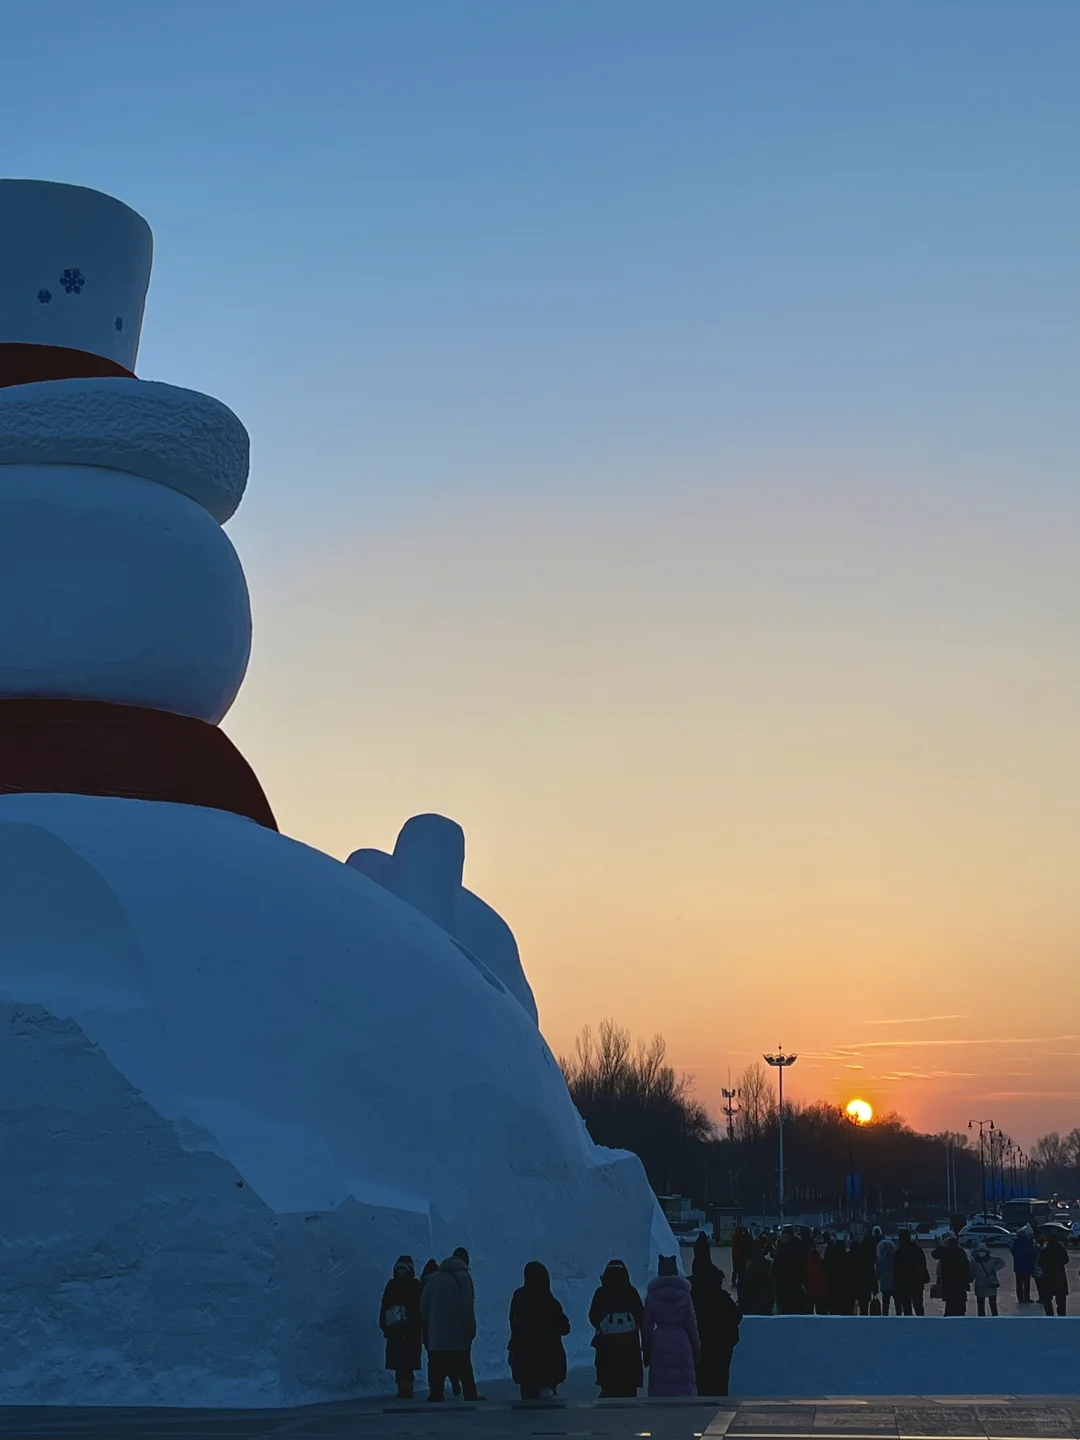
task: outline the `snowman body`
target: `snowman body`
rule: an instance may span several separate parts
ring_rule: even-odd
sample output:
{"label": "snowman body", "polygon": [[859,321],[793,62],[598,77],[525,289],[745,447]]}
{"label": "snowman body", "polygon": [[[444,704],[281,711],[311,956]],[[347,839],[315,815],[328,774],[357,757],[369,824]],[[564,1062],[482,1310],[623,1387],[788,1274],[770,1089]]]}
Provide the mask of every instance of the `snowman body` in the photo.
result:
{"label": "snowman body", "polygon": [[[0,1088],[6,1151],[0,1177],[2,1403],[289,1405],[386,1390],[378,1300],[397,1255],[441,1258],[459,1244],[471,1250],[478,1305],[477,1374],[505,1370],[506,1306],[527,1260],[543,1259],[575,1325],[571,1361],[588,1360],[587,1303],[604,1263],[619,1254],[639,1280],[671,1239],[636,1157],[592,1145],[538,1028],[510,932],[474,897],[458,894],[459,935],[370,875],[277,833],[258,805],[234,805],[212,786],[193,803],[171,803],[114,778],[126,759],[115,735],[85,734],[86,712],[178,728],[162,766],[193,736],[228,745],[214,728],[242,681],[251,634],[246,585],[221,523],[236,506],[246,470],[246,434],[217,401],[86,370],[0,388]],[[65,728],[90,757],[80,789],[20,780],[19,761],[41,704],[66,754]],[[0,210],[34,217],[35,197],[24,182],[0,182]],[[101,303],[109,323],[142,310],[113,276]],[[62,222],[55,186],[42,187],[41,210],[51,228]],[[36,314],[20,297],[11,349],[34,344],[19,327]],[[124,230],[108,207],[107,245],[122,246]],[[490,965],[460,937],[493,946]],[[94,265],[76,269],[93,299]],[[113,746],[97,772],[94,746]]]}

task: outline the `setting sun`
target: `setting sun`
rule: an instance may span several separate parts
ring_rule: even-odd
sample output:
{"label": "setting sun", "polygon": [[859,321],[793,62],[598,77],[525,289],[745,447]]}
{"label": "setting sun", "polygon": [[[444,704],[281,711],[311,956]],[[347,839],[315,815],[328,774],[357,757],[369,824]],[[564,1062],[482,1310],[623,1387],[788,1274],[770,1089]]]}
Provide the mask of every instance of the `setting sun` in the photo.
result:
{"label": "setting sun", "polygon": [[853,1099],[846,1106],[846,1114],[855,1120],[860,1125],[868,1123],[873,1118],[873,1109],[869,1103],[861,1099]]}

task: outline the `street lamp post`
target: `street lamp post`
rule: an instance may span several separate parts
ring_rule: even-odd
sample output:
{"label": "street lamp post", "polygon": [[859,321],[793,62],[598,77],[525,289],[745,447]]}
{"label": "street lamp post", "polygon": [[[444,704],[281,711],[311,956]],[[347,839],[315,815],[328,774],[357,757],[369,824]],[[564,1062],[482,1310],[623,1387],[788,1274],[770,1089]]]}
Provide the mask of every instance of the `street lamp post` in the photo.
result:
{"label": "street lamp post", "polygon": [[849,1165],[847,1186],[848,1192],[848,1206],[850,1234],[854,1233],[856,1210],[855,1179],[853,1149],[853,1131],[859,1126],[859,1121],[856,1115],[845,1112],[844,1117],[848,1124],[848,1147]]}
{"label": "street lamp post", "polygon": [[969,1131],[977,1124],[979,1128],[979,1150],[983,1209],[982,1213],[984,1221],[987,1213],[986,1200],[986,1184],[984,1130],[987,1126],[991,1139],[995,1128],[993,1120],[978,1120],[969,1120]]}
{"label": "street lamp post", "polygon": [[765,1054],[763,1057],[768,1065],[778,1070],[779,1095],[778,1126],[779,1148],[779,1219],[781,1230],[784,1224],[785,1201],[784,1186],[784,1163],[783,1130],[784,1119],[783,1104],[783,1077],[784,1069],[794,1064],[797,1059],[797,1053],[785,1054],[779,1046],[775,1054]]}

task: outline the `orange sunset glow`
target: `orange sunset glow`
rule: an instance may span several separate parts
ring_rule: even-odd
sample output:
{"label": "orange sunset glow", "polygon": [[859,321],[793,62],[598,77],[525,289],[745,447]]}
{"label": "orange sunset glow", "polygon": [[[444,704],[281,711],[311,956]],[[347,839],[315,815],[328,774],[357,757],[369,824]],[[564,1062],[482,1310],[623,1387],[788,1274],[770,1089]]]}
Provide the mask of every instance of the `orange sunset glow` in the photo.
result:
{"label": "orange sunset glow", "polygon": [[[1019,532],[996,509],[915,490],[901,504],[789,458],[772,481],[733,471],[724,492],[669,487],[662,500],[638,493],[613,514],[549,495],[542,505],[475,494],[368,532],[360,525],[271,561],[237,523],[258,615],[251,676],[226,726],[258,769],[285,830],[343,857],[361,844],[389,847],[407,815],[433,809],[461,821],[467,833],[466,883],[499,909],[514,929],[553,1051],[568,1052],[580,1027],[610,1016],[642,1037],[658,1031],[716,1117],[723,1085],[781,1034],[800,1059],[784,1079],[791,1098],[845,1104],[856,1084],[923,1129],[963,1129],[972,1114],[991,1115],[1020,1139],[1073,1124],[1080,1087],[1080,906],[1080,668],[1063,662],[1080,608],[1080,501],[1072,490],[1030,511]],[[983,632],[988,612],[998,617],[992,645]]]}

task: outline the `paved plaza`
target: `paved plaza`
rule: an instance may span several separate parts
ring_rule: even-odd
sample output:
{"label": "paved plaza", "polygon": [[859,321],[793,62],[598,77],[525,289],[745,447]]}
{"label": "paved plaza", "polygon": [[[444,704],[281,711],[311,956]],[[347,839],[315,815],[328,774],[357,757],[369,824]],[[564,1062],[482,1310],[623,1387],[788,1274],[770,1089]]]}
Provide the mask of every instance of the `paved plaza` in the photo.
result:
{"label": "paved plaza", "polygon": [[[32,1408],[0,1410],[0,1437],[66,1437],[70,1440],[137,1440],[197,1440],[388,1440],[392,1437],[444,1437],[448,1440],[542,1437],[595,1437],[599,1440],[720,1440],[720,1436],[746,1440],[958,1440],[1026,1440],[1044,1436],[1080,1440],[1080,1397],[966,1397],[962,1398],[902,1397],[865,1400],[822,1399],[701,1401],[582,1401],[572,1398],[558,1406],[524,1406],[509,1399],[508,1387],[496,1385],[486,1405],[447,1404],[438,1408],[379,1401],[349,1402],[282,1411],[77,1410]],[[580,1388],[574,1375],[570,1390]]]}

